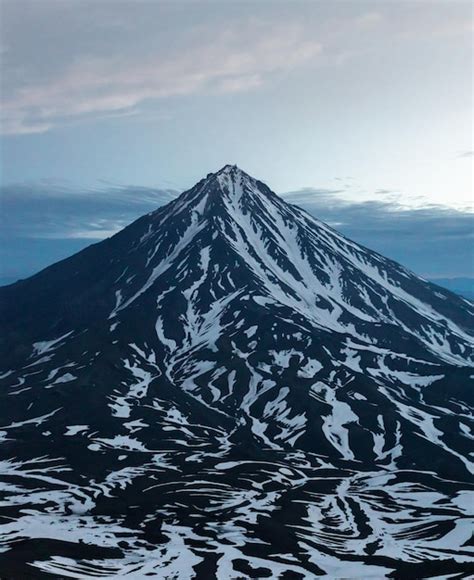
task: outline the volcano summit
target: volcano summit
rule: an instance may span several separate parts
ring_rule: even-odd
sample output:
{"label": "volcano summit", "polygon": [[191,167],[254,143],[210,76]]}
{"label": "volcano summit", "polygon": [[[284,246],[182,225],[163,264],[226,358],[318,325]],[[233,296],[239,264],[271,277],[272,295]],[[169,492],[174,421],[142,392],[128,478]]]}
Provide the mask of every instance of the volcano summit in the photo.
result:
{"label": "volcano summit", "polygon": [[474,306],[466,300],[421,279],[398,264],[351,241],[297,207],[285,203],[265,185],[232,165],[210,175],[167,205],[139,219],[118,234],[11,286],[0,288],[0,575],[7,578],[218,578],[421,578],[474,573],[472,540]]}

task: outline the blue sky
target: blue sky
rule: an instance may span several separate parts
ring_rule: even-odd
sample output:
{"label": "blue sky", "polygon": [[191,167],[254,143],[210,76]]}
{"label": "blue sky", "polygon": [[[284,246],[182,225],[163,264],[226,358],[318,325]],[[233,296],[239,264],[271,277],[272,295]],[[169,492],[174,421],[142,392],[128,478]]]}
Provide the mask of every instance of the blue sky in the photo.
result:
{"label": "blue sky", "polygon": [[2,137],[1,166],[2,268],[4,275],[28,275],[44,265],[110,233],[167,198],[163,190],[183,191],[209,172],[231,162],[268,183],[277,193],[298,192],[289,196],[354,238],[402,262],[425,276],[474,276],[472,248],[472,148],[472,5],[466,2],[261,1],[257,2],[60,0],[7,0],[1,4]]}

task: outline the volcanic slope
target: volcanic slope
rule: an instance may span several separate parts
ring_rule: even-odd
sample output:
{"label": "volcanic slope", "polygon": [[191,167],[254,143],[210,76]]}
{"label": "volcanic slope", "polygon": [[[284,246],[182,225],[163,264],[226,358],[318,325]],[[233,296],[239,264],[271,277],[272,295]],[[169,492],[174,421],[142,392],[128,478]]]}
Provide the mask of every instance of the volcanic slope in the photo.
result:
{"label": "volcanic slope", "polygon": [[24,280],[0,289],[0,572],[6,578],[219,578],[422,578],[445,574],[474,574],[472,541],[474,304],[421,279],[398,264],[351,241],[297,207],[285,203],[266,186],[232,165],[208,176],[169,204],[137,220],[118,234]]}

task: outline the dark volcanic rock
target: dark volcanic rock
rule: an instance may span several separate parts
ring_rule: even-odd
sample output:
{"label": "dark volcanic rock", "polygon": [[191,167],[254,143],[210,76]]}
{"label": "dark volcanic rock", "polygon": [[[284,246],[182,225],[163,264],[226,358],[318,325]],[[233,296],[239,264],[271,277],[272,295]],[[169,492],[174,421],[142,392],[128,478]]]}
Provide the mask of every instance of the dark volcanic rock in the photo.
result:
{"label": "dark volcanic rock", "polygon": [[472,409],[474,305],[419,278],[396,263],[354,243],[296,207],[286,204],[266,187],[234,166],[225,166],[161,209],[141,218],[115,236],[50,267],[31,278],[0,289],[0,576],[8,578],[117,578],[264,578],[367,577],[420,578],[443,574],[469,574],[472,564]]}

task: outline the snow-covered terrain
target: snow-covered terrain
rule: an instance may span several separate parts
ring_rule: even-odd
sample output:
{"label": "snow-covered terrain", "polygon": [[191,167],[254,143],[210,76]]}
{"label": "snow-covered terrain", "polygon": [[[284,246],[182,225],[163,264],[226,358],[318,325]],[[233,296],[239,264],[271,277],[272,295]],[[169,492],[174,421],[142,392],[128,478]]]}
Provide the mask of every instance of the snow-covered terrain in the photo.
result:
{"label": "snow-covered terrain", "polygon": [[473,573],[473,423],[474,304],[419,278],[401,266],[349,240],[300,209],[281,200],[264,185],[233,166],[225,166],[167,205],[133,223],[119,234],[14,285],[0,289],[0,389],[0,571],[13,578],[282,578],[385,578],[462,577]]}

